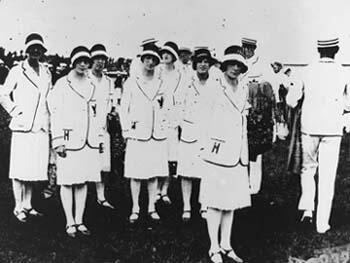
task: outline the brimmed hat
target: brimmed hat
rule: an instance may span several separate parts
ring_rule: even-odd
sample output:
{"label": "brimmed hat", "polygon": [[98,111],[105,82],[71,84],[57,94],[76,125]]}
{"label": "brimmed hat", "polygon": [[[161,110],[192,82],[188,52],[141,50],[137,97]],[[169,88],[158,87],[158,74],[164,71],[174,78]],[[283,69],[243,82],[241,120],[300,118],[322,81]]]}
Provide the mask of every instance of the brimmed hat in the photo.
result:
{"label": "brimmed hat", "polygon": [[331,38],[333,39],[328,39],[318,40],[317,43],[317,47],[320,48],[325,48],[338,47],[339,45],[339,38]]}
{"label": "brimmed hat", "polygon": [[29,48],[33,46],[38,45],[44,50],[44,54],[47,50],[44,46],[44,42],[42,36],[36,33],[30,33],[32,34],[28,35],[25,41],[25,45],[26,47],[25,52],[27,53]]}
{"label": "brimmed hat", "polygon": [[140,56],[141,61],[143,60],[144,56],[148,55],[152,56],[157,59],[157,65],[159,64],[161,59],[159,55],[159,48],[157,46],[153,44],[149,44],[147,47],[146,46]]}
{"label": "brimmed hat", "polygon": [[160,55],[161,55],[165,52],[168,52],[173,55],[174,59],[174,61],[178,60],[178,47],[176,43],[169,41],[165,43],[163,47],[162,47],[160,51]]}
{"label": "brimmed hat", "polygon": [[156,45],[154,44],[158,42],[159,41],[154,38],[149,38],[144,40],[141,42],[140,48],[141,47],[146,47],[148,45]]}
{"label": "brimmed hat", "polygon": [[105,46],[101,44],[97,44],[93,46],[90,51],[91,57],[91,59],[95,59],[93,58],[101,56],[104,57],[106,60],[108,57]]}
{"label": "brimmed hat", "polygon": [[249,38],[247,38],[243,37],[241,41],[242,45],[246,45],[255,46],[256,48],[257,44],[257,40]]}
{"label": "brimmed hat", "polygon": [[241,66],[242,70],[241,74],[247,72],[248,68],[248,67],[247,63],[245,59],[241,54],[233,52],[232,50],[228,49],[226,49],[222,60],[221,69],[224,73],[226,71],[227,67],[227,65],[231,64],[235,64],[237,63]]}
{"label": "brimmed hat", "polygon": [[75,48],[72,51],[70,56],[71,64],[74,68],[75,64],[75,62],[79,59],[83,58],[87,58],[89,61],[91,58],[90,52],[88,48],[84,46],[79,46]]}
{"label": "brimmed hat", "polygon": [[192,50],[188,47],[184,46],[181,46],[178,51],[181,52],[186,52],[192,54]]}
{"label": "brimmed hat", "polygon": [[204,59],[207,59],[209,63],[210,67],[211,66],[217,61],[212,57],[211,53],[207,47],[196,47],[193,55],[191,58],[193,62],[192,65],[193,70],[196,70],[197,64],[200,61]]}

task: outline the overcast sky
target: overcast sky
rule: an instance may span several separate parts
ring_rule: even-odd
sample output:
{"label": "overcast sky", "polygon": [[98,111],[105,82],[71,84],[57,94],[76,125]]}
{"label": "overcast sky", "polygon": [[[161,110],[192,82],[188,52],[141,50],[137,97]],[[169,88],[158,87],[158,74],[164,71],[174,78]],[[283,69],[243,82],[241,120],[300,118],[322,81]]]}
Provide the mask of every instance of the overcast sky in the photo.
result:
{"label": "overcast sky", "polygon": [[180,45],[198,46],[205,45],[215,48],[219,56],[226,46],[240,42],[241,37],[257,38],[259,48],[258,52],[268,59],[292,63],[308,63],[316,56],[315,47],[317,38],[323,38],[337,36],[341,37],[342,51],[339,55],[343,62],[350,63],[350,1],[346,0],[234,0],[0,0],[0,45],[11,51],[22,49],[26,35],[32,32],[39,32],[44,36],[44,40],[50,53],[57,53],[68,56],[73,48],[78,45],[85,45],[89,47],[97,42],[105,44],[111,56],[116,57],[122,56],[133,57],[139,50],[139,44],[144,38],[153,37],[159,39],[161,44],[168,40],[174,41]]}

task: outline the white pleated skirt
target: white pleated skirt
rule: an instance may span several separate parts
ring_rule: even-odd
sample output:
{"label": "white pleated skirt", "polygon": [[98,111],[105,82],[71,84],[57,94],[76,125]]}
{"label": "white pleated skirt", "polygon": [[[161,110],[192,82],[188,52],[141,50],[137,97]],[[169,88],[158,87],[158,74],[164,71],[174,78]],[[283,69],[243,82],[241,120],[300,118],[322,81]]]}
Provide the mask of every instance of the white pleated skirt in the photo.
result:
{"label": "white pleated skirt", "polygon": [[64,158],[57,156],[57,185],[69,185],[80,184],[88,182],[101,182],[101,157],[98,149],[92,149],[86,145],[83,149],[76,151],[67,151],[67,156]]}
{"label": "white pleated skirt", "polygon": [[251,200],[249,188],[248,168],[239,164],[237,166],[228,168],[208,163],[202,160],[201,164],[204,172],[201,180],[200,191],[200,201],[208,207],[210,207],[222,210],[234,210],[250,206],[251,204]]}
{"label": "white pleated skirt", "polygon": [[203,165],[201,164],[202,160],[199,156],[199,147],[197,142],[189,143],[185,143],[187,142],[180,141],[178,151],[178,157],[177,174],[183,177],[196,178],[201,178],[202,176],[203,170],[202,172]]}
{"label": "white pleated skirt", "polygon": [[47,132],[41,130],[37,132],[12,132],[10,162],[9,177],[12,179],[16,179],[24,181],[43,181],[48,180],[49,147],[49,136]]}
{"label": "white pleated skirt", "polygon": [[149,141],[141,141],[130,139],[129,138],[126,145],[125,160],[125,164],[124,175],[126,178],[139,179],[148,179],[156,177],[165,177],[169,175],[168,169],[167,150],[167,140],[158,141],[151,138]]}

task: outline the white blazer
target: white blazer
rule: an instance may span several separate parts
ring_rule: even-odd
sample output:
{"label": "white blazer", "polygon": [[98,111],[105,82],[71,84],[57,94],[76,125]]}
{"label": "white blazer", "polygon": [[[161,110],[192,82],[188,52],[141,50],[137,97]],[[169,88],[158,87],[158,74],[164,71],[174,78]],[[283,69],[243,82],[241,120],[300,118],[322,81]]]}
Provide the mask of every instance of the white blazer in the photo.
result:
{"label": "white blazer", "polygon": [[4,108],[12,117],[9,127],[12,131],[25,132],[35,132],[41,129],[48,131],[49,129],[49,113],[47,108],[46,99],[49,90],[51,86],[51,74],[48,68],[39,62],[39,75],[30,67],[27,60],[26,60],[11,69],[5,83],[0,90],[0,103]]}
{"label": "white blazer", "polygon": [[246,121],[246,117],[249,109],[248,96],[248,90],[247,86],[240,83],[237,91],[234,93],[227,83],[224,78],[216,80],[218,88],[213,88],[210,97],[206,99],[208,106],[202,119],[200,129],[203,133],[200,140],[201,147],[203,148],[201,155],[202,159],[210,163],[227,167],[233,167],[239,164],[246,166],[248,165],[248,147]]}
{"label": "white blazer", "polygon": [[124,92],[122,96],[120,110],[120,119],[123,132],[123,137],[145,141],[152,139],[159,140],[165,140],[167,136],[168,123],[166,119],[167,111],[165,99],[167,97],[162,86],[163,84],[162,80],[155,76],[150,82],[144,82],[141,77],[135,76],[137,77],[130,77],[125,83],[124,88]]}
{"label": "white blazer", "polygon": [[210,77],[209,78],[204,85],[200,83],[197,76],[193,75],[182,93],[181,104],[181,119],[180,123],[181,129],[181,136],[180,140],[183,142],[190,143],[196,142],[200,133],[198,122],[199,122],[202,115],[205,110],[202,108],[208,107],[206,100],[210,95],[208,94],[215,94],[211,90],[218,87],[218,82],[214,79]]}
{"label": "white blazer", "polygon": [[79,86],[72,81],[73,70],[68,75],[63,77],[58,80],[53,88],[49,93],[48,100],[49,109],[51,114],[51,118],[52,144],[54,148],[61,145],[65,146],[67,150],[80,150],[87,146],[94,149],[98,149],[100,144],[104,142],[104,129],[106,121],[105,111],[106,107],[105,103],[101,103],[98,98],[103,96],[104,90],[96,88],[89,77],[83,85]]}

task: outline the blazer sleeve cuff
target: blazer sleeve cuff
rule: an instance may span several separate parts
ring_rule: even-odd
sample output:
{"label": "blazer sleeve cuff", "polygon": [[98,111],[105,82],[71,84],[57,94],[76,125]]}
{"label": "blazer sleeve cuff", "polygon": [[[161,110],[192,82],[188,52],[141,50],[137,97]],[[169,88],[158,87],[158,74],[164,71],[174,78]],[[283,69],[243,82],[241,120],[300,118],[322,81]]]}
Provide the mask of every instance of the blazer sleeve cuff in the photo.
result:
{"label": "blazer sleeve cuff", "polygon": [[9,113],[11,117],[15,117],[23,113],[22,109],[18,106],[14,106],[9,112]]}

